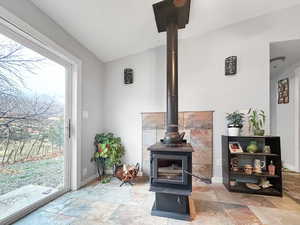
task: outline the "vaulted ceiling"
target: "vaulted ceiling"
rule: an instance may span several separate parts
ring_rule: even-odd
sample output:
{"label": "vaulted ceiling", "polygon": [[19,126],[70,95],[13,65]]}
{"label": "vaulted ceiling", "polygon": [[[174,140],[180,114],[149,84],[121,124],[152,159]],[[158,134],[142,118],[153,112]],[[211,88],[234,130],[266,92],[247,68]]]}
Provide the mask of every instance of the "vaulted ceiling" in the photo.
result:
{"label": "vaulted ceiling", "polygon": [[[82,44],[95,54],[99,59],[105,62],[109,61],[140,52],[160,45],[165,43],[164,34],[158,34],[156,27],[152,8],[152,4],[160,0],[30,0],[36,5]],[[190,23],[185,30],[180,33],[180,38],[185,38],[206,33],[219,28],[281,9],[290,7],[296,4],[300,4],[300,0],[192,0],[191,8]]]}

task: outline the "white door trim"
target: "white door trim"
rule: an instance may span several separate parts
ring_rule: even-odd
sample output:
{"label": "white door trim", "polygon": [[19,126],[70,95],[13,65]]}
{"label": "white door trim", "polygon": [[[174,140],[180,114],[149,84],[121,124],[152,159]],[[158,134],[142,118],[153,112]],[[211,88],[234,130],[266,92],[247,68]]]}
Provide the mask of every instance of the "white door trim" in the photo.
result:
{"label": "white door trim", "polygon": [[[81,153],[81,128],[82,120],[81,116],[82,106],[82,61],[77,57],[60,46],[50,39],[16,16],[0,5],[0,23],[12,31],[28,40],[28,44],[32,42],[39,46],[41,51],[44,49],[44,54],[48,51],[61,59],[71,65],[72,77],[72,134],[72,152],[71,175],[71,189],[76,190],[80,188],[81,182],[81,163],[80,159]],[[57,57],[55,61],[59,60]]]}
{"label": "white door trim", "polygon": [[[295,70],[295,100],[294,98],[295,104],[295,113],[294,117],[295,125],[295,148],[295,167],[296,172],[300,172],[300,131],[300,76]],[[298,71],[300,71],[299,68]]]}

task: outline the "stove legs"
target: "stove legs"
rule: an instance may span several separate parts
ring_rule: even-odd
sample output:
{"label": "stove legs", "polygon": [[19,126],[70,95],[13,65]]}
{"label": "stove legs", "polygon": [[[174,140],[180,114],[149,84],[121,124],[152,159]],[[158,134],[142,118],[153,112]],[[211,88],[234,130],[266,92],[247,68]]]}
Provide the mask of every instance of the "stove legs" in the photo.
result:
{"label": "stove legs", "polygon": [[162,193],[155,193],[156,195],[156,199],[153,206],[152,210],[151,215],[156,216],[171,218],[181,220],[191,221],[189,203],[189,197],[187,196],[170,194]]}

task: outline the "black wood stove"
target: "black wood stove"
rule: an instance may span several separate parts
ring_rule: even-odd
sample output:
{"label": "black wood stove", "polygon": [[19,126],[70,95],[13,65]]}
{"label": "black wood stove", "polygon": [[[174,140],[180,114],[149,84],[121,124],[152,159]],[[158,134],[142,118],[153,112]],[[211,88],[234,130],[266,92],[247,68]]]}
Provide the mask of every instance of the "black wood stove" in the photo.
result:
{"label": "black wood stove", "polygon": [[191,176],[192,168],[192,153],[194,148],[184,140],[184,133],[180,134],[178,131],[178,29],[185,28],[189,20],[190,4],[190,0],[164,0],[153,5],[158,32],[167,32],[167,119],[167,130],[164,138],[161,142],[149,147],[148,149],[151,155],[151,166],[150,191],[155,192],[156,198],[152,210],[152,215],[185,220],[190,220],[189,197],[192,190],[192,180]]}
{"label": "black wood stove", "polygon": [[168,217],[176,219],[190,220],[190,213],[188,196],[192,193],[192,179],[190,175],[192,168],[192,154],[193,150],[190,144],[184,143],[170,146],[163,143],[163,142],[149,147],[151,154],[151,182],[150,191],[155,192],[156,198],[152,210],[152,215],[159,216]]}

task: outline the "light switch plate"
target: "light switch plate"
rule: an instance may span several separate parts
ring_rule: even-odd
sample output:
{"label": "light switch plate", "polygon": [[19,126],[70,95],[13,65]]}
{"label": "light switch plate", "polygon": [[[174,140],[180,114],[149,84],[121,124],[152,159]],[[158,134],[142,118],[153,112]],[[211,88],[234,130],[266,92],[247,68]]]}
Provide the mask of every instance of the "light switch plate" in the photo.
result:
{"label": "light switch plate", "polygon": [[83,111],[82,114],[83,118],[86,119],[87,119],[89,115],[88,116],[88,111]]}

